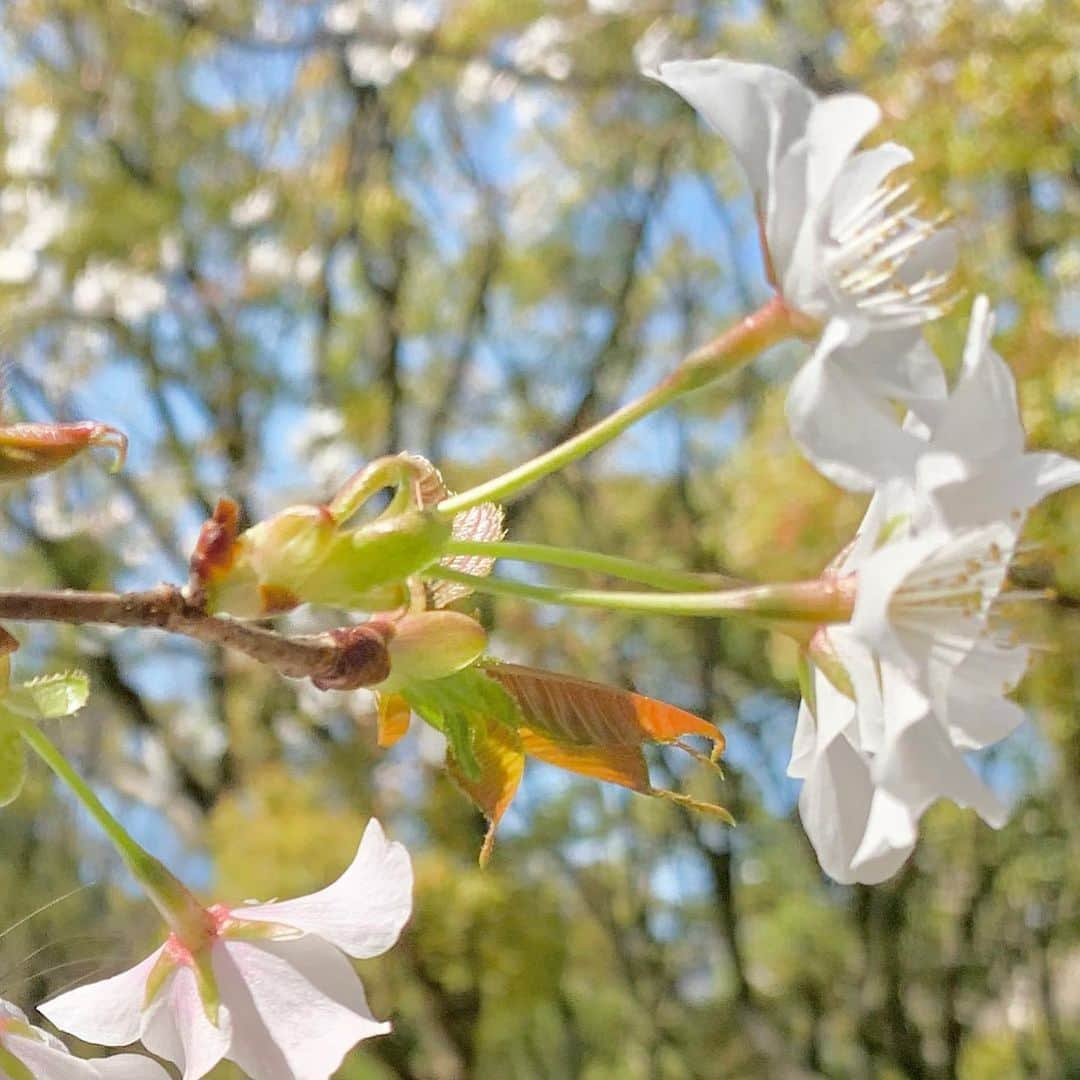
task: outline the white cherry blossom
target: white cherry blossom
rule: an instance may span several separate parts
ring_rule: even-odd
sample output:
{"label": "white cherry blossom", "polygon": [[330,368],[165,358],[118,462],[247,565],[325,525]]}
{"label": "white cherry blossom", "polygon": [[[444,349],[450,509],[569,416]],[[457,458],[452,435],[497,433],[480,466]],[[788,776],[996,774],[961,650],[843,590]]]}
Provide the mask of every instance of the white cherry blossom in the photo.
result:
{"label": "white cherry blossom", "polygon": [[859,151],[859,143],[877,125],[882,112],[870,98],[852,92],[820,98],[788,73],[770,66],[716,59],[665,62],[651,75],[683,96],[730,145],[750,183],[760,222],[770,278],[789,306],[817,326],[841,318],[848,340],[857,341],[871,331],[912,328],[943,313],[943,291],[955,260],[955,236],[937,220],[920,217],[918,201],[907,198],[910,184],[895,182],[894,173],[913,159],[909,150],[892,142]]}
{"label": "white cherry blossom", "polygon": [[186,1080],[197,1080],[224,1058],[236,1062],[250,1077],[327,1080],[357,1041],[390,1031],[389,1023],[377,1021],[369,1010],[362,985],[347,957],[364,958],[380,955],[394,944],[411,912],[412,872],[408,854],[401,844],[388,842],[378,821],[370,821],[353,862],[337,881],[320,891],[298,899],[228,908],[218,904],[208,909],[207,939],[194,950],[175,936],[133,968],[114,977],[70,991],[41,1006],[42,1013],[57,1026],[85,1040],[115,1047],[139,1040],[154,1053],[178,1064]]}
{"label": "white cherry blossom", "polygon": [[969,769],[962,752],[981,749],[1003,739],[1024,720],[1023,710],[1005,696],[1023,676],[1029,654],[1001,617],[1002,607],[1026,596],[1005,590],[1007,574],[1028,509],[1049,494],[1080,482],[1080,463],[1051,452],[1027,452],[1012,373],[990,346],[993,324],[986,299],[976,299],[959,382],[943,403],[926,402],[922,418],[910,417],[904,428],[865,424],[862,461],[846,458],[848,467],[879,486],[855,542],[829,574],[855,577],[855,601],[850,623],[820,629],[811,651],[820,661],[812,677],[811,702],[803,701],[789,772],[805,780],[800,802],[804,824],[826,871],[837,880],[875,882],[894,873],[914,847],[919,817],[937,797],[974,807],[987,822],[998,827],[1005,819],[1005,808]]}
{"label": "white cherry blossom", "polygon": [[72,1054],[62,1042],[42,1029],[30,1024],[23,1010],[0,998],[0,1077],[7,1078],[20,1073],[20,1067],[37,1080],[168,1080],[168,1073],[150,1057],[134,1054],[123,1054],[95,1059],[81,1059]]}

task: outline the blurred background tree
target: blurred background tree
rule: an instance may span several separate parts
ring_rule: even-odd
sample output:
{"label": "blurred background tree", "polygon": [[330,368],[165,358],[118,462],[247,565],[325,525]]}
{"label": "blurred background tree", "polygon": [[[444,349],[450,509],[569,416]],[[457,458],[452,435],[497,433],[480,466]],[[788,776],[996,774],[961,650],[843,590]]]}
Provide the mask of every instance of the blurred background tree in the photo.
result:
{"label": "blurred background tree", "polygon": [[[32,419],[94,416],[131,434],[130,466],[116,479],[84,463],[5,495],[2,582],[102,589],[182,579],[195,532],[219,493],[237,497],[250,521],[292,502],[323,499],[363,460],[406,447],[433,456],[458,488],[574,433],[767,295],[746,186],[723,147],[674,96],[637,73],[662,58],[723,53],[785,65],[821,92],[857,88],[883,103],[882,134],[915,149],[920,192],[955,211],[963,230],[963,286],[991,293],[1034,443],[1080,455],[1080,106],[1076,0],[671,0],[239,0],[16,0],[0,10],[0,327],[9,414]],[[797,696],[792,652],[770,635],[709,623],[483,604],[498,655],[634,687],[716,719],[730,741],[725,781],[656,752],[655,776],[734,808],[735,831],[673,807],[532,766],[486,872],[474,865],[483,822],[440,771],[442,750],[424,729],[380,753],[366,694],[318,694],[229,655],[148,633],[21,627],[20,670],[85,665],[96,687],[90,708],[57,735],[141,839],[197,885],[235,899],[310,891],[346,865],[367,815],[377,813],[416,854],[418,910],[401,946],[365,971],[377,1014],[394,1016],[394,1035],[365,1044],[342,1068],[350,1078],[504,1078],[1067,1077],[1080,1075],[1080,499],[1065,494],[1036,515],[1023,582],[1058,590],[1036,630],[1047,645],[1022,689],[1032,720],[985,762],[993,784],[1016,801],[1011,823],[997,834],[951,806],[932,811],[910,866],[881,888],[840,888],[823,879],[797,821],[797,787],[784,776]],[[850,536],[863,507],[818,478],[796,453],[783,426],[782,399],[799,347],[767,355],[726,394],[714,390],[652,420],[511,507],[512,535],[766,579],[817,572]],[[121,968],[149,949],[157,927],[88,826],[42,778],[0,816],[0,992],[28,1006],[75,980]],[[947,358],[958,358],[968,302],[930,331]],[[295,625],[325,625],[326,613],[302,613]]]}

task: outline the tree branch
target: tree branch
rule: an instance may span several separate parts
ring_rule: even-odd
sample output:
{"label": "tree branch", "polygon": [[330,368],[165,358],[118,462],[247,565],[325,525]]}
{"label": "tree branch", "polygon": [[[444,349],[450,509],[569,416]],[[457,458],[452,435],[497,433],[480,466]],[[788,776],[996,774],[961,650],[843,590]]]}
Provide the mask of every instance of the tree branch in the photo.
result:
{"label": "tree branch", "polygon": [[189,601],[177,586],[164,584],[142,592],[119,593],[74,591],[0,591],[0,619],[31,622],[45,621],[79,625],[93,623],[127,627],[154,628],[229,648],[294,678],[309,678],[322,689],[352,689],[381,682],[390,672],[385,635],[373,625],[349,626],[314,635],[286,636],[273,630],[209,614]]}

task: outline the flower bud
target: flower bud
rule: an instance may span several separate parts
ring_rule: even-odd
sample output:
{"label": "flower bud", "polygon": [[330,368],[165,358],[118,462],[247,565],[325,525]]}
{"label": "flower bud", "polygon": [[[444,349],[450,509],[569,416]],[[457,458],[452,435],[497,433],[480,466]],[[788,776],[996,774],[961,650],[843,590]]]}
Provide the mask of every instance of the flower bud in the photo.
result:
{"label": "flower bud", "polygon": [[427,681],[445,678],[470,665],[483,653],[487,643],[487,633],[476,620],[467,615],[453,611],[437,610],[408,615],[393,624],[394,634],[388,641],[391,669],[390,677],[378,687],[382,692],[409,682]]}
{"label": "flower bud", "polygon": [[299,505],[285,510],[233,539],[228,536],[213,559],[192,560],[197,589],[204,591],[208,610],[245,618],[257,618],[287,611],[303,603],[317,603],[362,610],[386,610],[404,605],[408,598],[407,578],[439,559],[450,534],[450,524],[435,516],[411,510],[353,529],[342,529],[325,506]]}
{"label": "flower bud", "polygon": [[114,472],[122,467],[126,456],[127,438],[121,431],[109,425],[92,421],[80,421],[68,423],[22,423],[0,426],[0,482],[19,481],[55,470],[88,448],[106,447],[115,451]]}

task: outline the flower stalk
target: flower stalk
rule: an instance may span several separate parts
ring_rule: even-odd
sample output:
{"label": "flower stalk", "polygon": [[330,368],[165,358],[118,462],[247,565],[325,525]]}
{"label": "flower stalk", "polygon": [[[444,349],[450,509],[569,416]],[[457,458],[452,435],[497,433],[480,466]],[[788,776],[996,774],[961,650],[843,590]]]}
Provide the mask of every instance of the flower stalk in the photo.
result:
{"label": "flower stalk", "polygon": [[100,827],[113,845],[134,877],[177,938],[193,951],[199,949],[212,933],[212,924],[207,913],[186,887],[158,860],[136,843],[54,744],[34,723],[22,722],[19,727],[22,738],[76,798]]}
{"label": "flower stalk", "polygon": [[847,622],[852,617],[855,595],[854,579],[824,578],[800,582],[743,587],[718,591],[691,593],[640,592],[578,589],[538,585],[498,578],[481,578],[437,565],[424,572],[426,577],[468,585],[477,592],[513,597],[560,606],[597,608],[607,610],[696,617],[742,616],[757,621],[804,626]]}
{"label": "flower stalk", "polygon": [[537,564],[595,573],[675,592],[708,592],[743,584],[738,579],[719,574],[698,573],[668,568],[627,558],[551,545],[506,541],[451,540],[445,549],[447,555],[476,556]]}
{"label": "flower stalk", "polygon": [[794,313],[778,295],[719,336],[689,355],[679,367],[656,386],[575,436],[503,474],[465,491],[442,500],[436,508],[439,514],[448,519],[480,503],[502,501],[518,493],[544,477],[558,471],[605,445],[637,422],[685,395],[738,370],[771,344],[806,331],[805,320]]}

